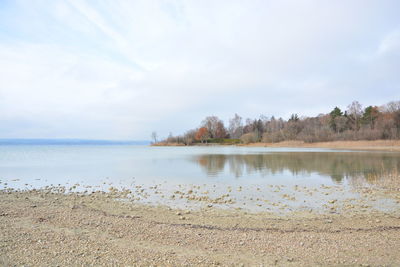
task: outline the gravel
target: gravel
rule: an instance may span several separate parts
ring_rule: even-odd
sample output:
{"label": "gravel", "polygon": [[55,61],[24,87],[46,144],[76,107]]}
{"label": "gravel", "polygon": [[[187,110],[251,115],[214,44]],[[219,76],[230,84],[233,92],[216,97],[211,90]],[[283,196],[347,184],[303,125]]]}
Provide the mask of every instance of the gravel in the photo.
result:
{"label": "gravel", "polygon": [[395,213],[382,213],[378,212],[360,213],[344,211],[338,214],[315,214],[308,212],[296,212],[283,215],[276,215],[269,213],[249,213],[238,210],[221,210],[212,206],[196,211],[182,211],[160,206],[153,206],[117,201],[114,194],[95,193],[91,195],[54,193],[45,194],[39,190],[20,192],[0,192],[0,265],[9,266],[84,266],[88,265],[105,266],[215,266],[219,265],[230,266],[301,266],[320,265],[324,266],[341,265],[364,266],[400,266],[400,216]]}

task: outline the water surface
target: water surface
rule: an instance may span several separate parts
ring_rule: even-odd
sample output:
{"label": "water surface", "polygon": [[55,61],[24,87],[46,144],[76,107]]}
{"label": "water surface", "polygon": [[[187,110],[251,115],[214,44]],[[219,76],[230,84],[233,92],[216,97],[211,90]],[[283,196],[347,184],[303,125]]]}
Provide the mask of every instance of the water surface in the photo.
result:
{"label": "water surface", "polygon": [[[21,189],[41,188],[52,185],[62,185],[68,187],[78,184],[73,190],[107,190],[112,186],[118,188],[135,189],[134,198],[138,201],[182,207],[197,205],[199,201],[190,201],[185,194],[181,199],[181,192],[191,191],[198,196],[207,196],[212,200],[227,194],[216,205],[226,205],[254,210],[273,210],[318,209],[333,199],[357,199],[361,196],[353,190],[355,186],[373,181],[389,171],[400,169],[400,154],[388,152],[364,152],[334,151],[326,149],[282,148],[217,147],[158,147],[123,145],[2,145],[0,149],[0,189],[11,187]],[[380,199],[373,203],[378,209],[393,204],[390,200]]]}

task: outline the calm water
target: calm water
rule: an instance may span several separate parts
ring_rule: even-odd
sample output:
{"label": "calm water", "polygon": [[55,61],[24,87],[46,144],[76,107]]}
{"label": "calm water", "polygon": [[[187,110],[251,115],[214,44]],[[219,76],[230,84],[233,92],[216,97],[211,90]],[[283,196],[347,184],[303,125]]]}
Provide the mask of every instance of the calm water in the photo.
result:
{"label": "calm water", "polygon": [[[334,151],[319,149],[256,148],[236,147],[156,147],[125,145],[98,146],[90,145],[18,145],[2,145],[0,149],[0,190],[9,187],[23,189],[40,188],[51,185],[61,185],[70,186],[78,184],[77,190],[106,190],[111,186],[130,189],[140,187],[146,189],[139,197],[141,202],[158,203],[179,206],[190,206],[191,202],[184,199],[170,199],[177,190],[183,191],[195,188],[198,195],[203,193],[215,198],[228,192],[236,202],[230,206],[254,209],[263,209],[256,201],[282,201],[282,195],[288,199],[283,201],[286,209],[316,208],[332,198],[356,198],[360,196],[352,190],[355,185],[368,184],[369,179],[385,171],[400,169],[400,153]],[[310,193],[310,189],[327,190],[328,186],[338,189],[317,195]],[[386,200],[374,202],[379,206],[384,206]],[[303,187],[308,189],[298,190]]]}

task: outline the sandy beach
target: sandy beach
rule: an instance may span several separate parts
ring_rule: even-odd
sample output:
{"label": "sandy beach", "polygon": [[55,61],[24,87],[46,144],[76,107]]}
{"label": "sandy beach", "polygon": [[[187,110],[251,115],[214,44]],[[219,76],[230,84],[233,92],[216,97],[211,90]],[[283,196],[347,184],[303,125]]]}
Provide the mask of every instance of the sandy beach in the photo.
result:
{"label": "sandy beach", "polygon": [[[54,193],[48,190],[36,190],[21,192],[5,190],[0,193],[0,243],[1,247],[0,264],[7,266],[85,266],[89,265],[102,266],[116,265],[121,266],[265,266],[275,265],[280,266],[395,266],[400,264],[400,212],[391,213],[364,211],[356,209],[334,214],[316,214],[304,212],[292,213],[278,216],[271,213],[250,213],[239,210],[223,210],[215,208],[210,205],[196,211],[182,210],[116,201],[122,196],[117,193],[70,194]],[[400,192],[391,190],[390,194],[396,198],[400,197]]]}

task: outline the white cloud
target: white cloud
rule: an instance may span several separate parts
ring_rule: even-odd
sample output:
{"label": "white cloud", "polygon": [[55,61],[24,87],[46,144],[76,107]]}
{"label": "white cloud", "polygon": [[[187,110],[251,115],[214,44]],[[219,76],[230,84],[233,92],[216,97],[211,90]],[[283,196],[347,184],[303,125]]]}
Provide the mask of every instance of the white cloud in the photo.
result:
{"label": "white cloud", "polygon": [[380,44],[378,48],[377,54],[380,56],[392,53],[397,53],[395,54],[400,55],[400,30],[397,30],[392,32],[386,36],[385,37]]}
{"label": "white cloud", "polygon": [[157,130],[164,136],[170,131],[179,133],[190,127],[195,127],[204,116],[214,114],[225,118],[234,113],[254,117],[260,114],[284,116],[294,113],[313,115],[327,111],[336,105],[344,107],[354,99],[370,104],[378,104],[399,98],[399,30],[400,20],[394,10],[400,6],[396,1],[356,1],[349,2],[288,1],[103,1],[30,1],[12,2],[9,9],[0,11],[0,137],[63,137],[148,139],[150,131]]}

